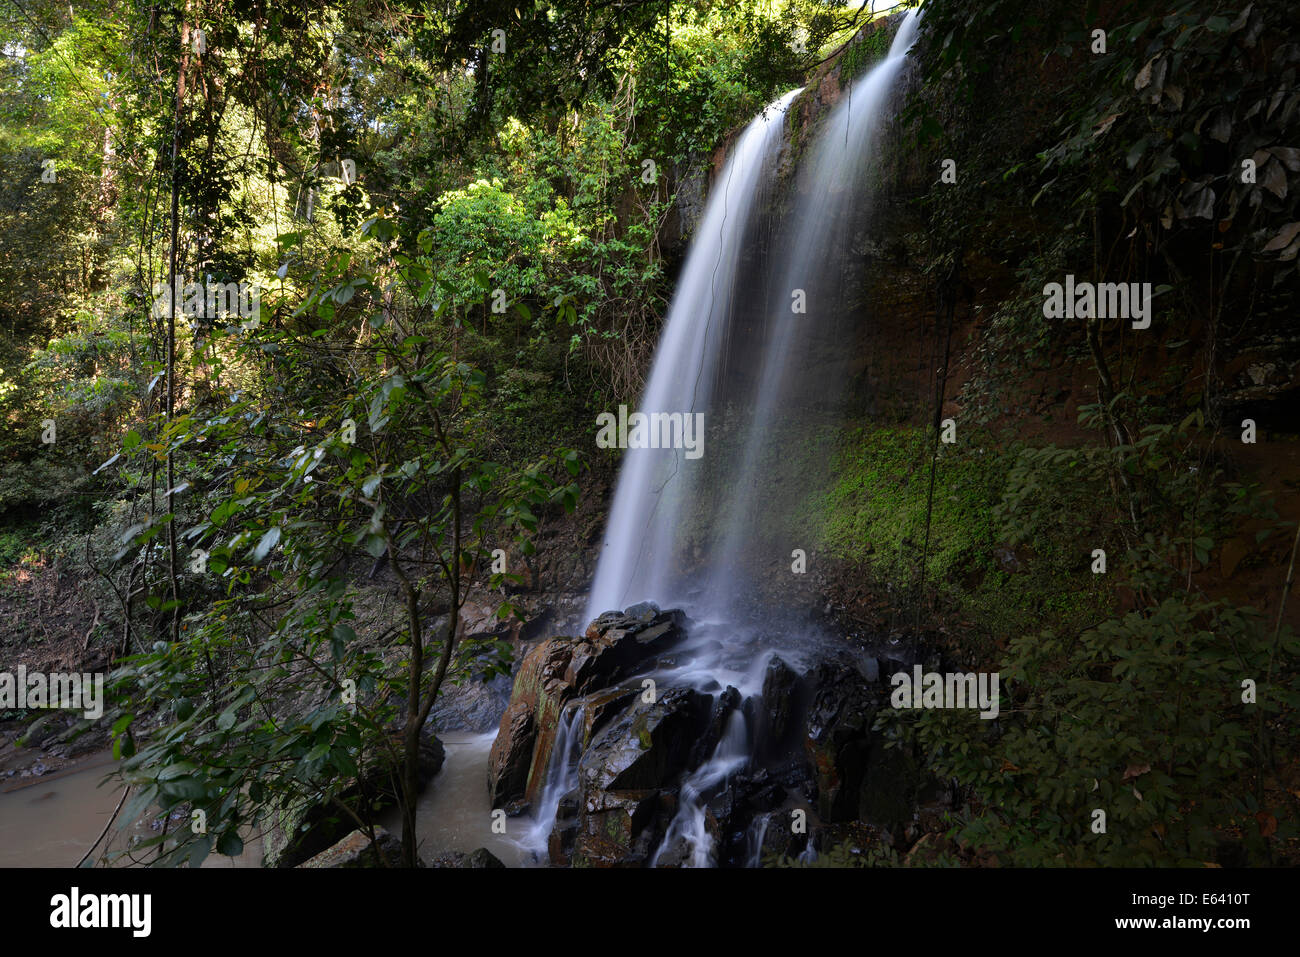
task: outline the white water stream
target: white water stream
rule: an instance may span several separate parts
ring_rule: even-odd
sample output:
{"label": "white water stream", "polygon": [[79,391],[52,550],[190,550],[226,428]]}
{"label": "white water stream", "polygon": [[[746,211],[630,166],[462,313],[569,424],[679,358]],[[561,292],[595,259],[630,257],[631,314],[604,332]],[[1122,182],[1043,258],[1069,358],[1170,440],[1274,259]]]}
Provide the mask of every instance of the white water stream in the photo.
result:
{"label": "white water stream", "polygon": [[[799,167],[787,218],[775,227],[763,277],[747,274],[744,244],[766,234],[754,223],[774,176],[784,116],[799,91],[791,91],[765,110],[743,133],[715,188],[683,270],[640,408],[644,412],[704,411],[707,417],[723,413],[730,433],[721,465],[710,463],[714,478],[705,480],[702,463],[686,459],[681,450],[633,449],[625,453],[586,618],[642,600],[685,609],[694,621],[684,664],[656,678],[662,686],[689,687],[712,695],[733,684],[747,697],[758,693],[774,640],[743,621],[736,604],[750,599],[753,560],[783,555],[770,546],[773,512],[782,508],[764,481],[790,450],[784,443],[803,426],[811,404],[834,405],[836,382],[823,380],[807,341],[840,320],[847,289],[844,273],[854,268],[849,251],[869,213],[880,134],[892,111],[895,88],[918,29],[919,13],[913,9],[902,21],[887,56],[844,90]],[[733,713],[712,755],[682,780],[678,810],[651,864],[684,840],[690,849],[686,862],[698,867],[716,864],[714,840],[706,828],[706,803],[749,761],[753,742],[741,712]],[[532,843],[542,845],[560,795],[573,786],[569,738],[564,753],[553,765]],[[709,482],[713,536],[698,534],[699,500]],[[757,334],[759,341],[741,352],[753,367],[736,371],[733,339]],[[797,660],[804,636],[786,633],[777,640],[787,661]],[[759,861],[762,831],[749,836],[748,863]],[[711,543],[705,554],[686,555],[702,541]]]}

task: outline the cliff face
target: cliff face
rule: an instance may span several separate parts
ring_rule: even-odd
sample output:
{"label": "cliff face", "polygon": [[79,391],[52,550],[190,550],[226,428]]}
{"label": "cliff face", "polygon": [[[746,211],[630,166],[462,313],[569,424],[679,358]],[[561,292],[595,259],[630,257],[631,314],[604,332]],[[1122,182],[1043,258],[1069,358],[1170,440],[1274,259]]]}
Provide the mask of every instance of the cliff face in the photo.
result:
{"label": "cliff face", "polygon": [[[1099,281],[1149,279],[1158,292],[1149,329],[1139,332],[1123,319],[1050,323],[1042,318],[1042,279],[1064,281],[1066,266],[1053,273],[1042,250],[1064,245],[1089,217],[1006,187],[1031,173],[1013,164],[1043,144],[1055,101],[1077,64],[1054,55],[1008,57],[1001,82],[983,86],[984,98],[962,107],[946,91],[929,91],[929,115],[950,126],[942,135],[918,136],[919,123],[890,122],[879,153],[862,159],[878,170],[872,213],[853,247],[861,285],[844,306],[853,317],[839,348],[851,397],[843,454],[833,463],[830,497],[821,499],[825,590],[845,620],[886,628],[914,618],[899,609],[920,596],[940,632],[975,622],[977,631],[1041,625],[1044,617],[1027,613],[1073,579],[1044,571],[1045,554],[1063,547],[1090,551],[1094,516],[1081,514],[1057,530],[1060,542],[1007,543],[1004,527],[988,521],[988,510],[1015,489],[1006,481],[1017,459],[1002,454],[1016,445],[1115,449],[1114,433],[1080,421],[1080,413],[1121,393],[1132,406],[1118,424],[1126,441],[1200,412],[1184,441],[1223,482],[1254,488],[1265,503],[1261,512],[1215,526],[1208,551],[1178,557],[1192,588],[1277,616],[1292,539],[1277,523],[1300,515],[1300,445],[1295,434],[1300,395],[1300,338],[1285,318],[1294,282],[1263,290],[1247,288],[1250,267],[1238,267],[1236,278],[1194,245],[1174,245],[1141,276],[1130,267],[1101,265]],[[786,148],[788,166],[845,92],[846,53],[820,67],[793,108]],[[994,577],[1024,590],[1025,616],[989,616],[968,599]],[[940,420],[953,422],[957,441],[937,446],[934,492],[924,488],[935,450],[922,434]],[[1125,238],[1104,204],[1092,226],[1107,243]],[[881,461],[880,442],[903,443],[914,453],[907,463]],[[913,517],[890,524],[861,503],[873,498]],[[908,72],[900,106],[923,90],[918,68]],[[1215,315],[1203,307],[1227,299],[1237,315]],[[1300,628],[1300,603],[1290,603],[1283,620]],[[1017,103],[998,92],[1011,83],[1028,93]],[[1114,595],[1121,608],[1132,607],[1133,594],[1121,587]],[[965,219],[960,243],[944,226]],[[1009,172],[990,177],[1000,151]],[[893,27],[885,21],[865,29],[861,38]],[[956,184],[943,179],[946,160],[952,160]],[[1255,425],[1254,443],[1241,440],[1249,422]],[[982,116],[982,129],[967,131],[972,116]],[[925,33],[912,55],[924,58]],[[1159,533],[1153,511],[1146,526]]]}
{"label": "cliff face", "polygon": [[[772,498],[805,519],[817,560],[806,578],[772,580],[784,602],[841,618],[849,629],[915,626],[918,598],[934,618],[928,630],[957,630],[963,622],[986,634],[981,647],[1042,624],[1041,608],[1074,589],[1083,559],[1047,559],[1052,552],[1090,552],[1103,520],[1084,512],[1018,543],[989,514],[1011,492],[1017,445],[1082,450],[1114,448],[1113,433],[1080,422],[1080,414],[1117,391],[1176,398],[1180,411],[1150,407],[1121,424],[1130,437],[1148,426],[1175,424],[1198,409],[1220,432],[1192,438],[1228,482],[1259,487],[1283,520],[1300,513],[1300,448],[1294,437],[1300,339],[1286,324],[1287,290],[1267,294],[1251,312],[1215,325],[1190,304],[1220,296],[1194,250],[1173,250],[1182,285],[1158,298],[1151,327],[1139,334],[1125,322],[1048,324],[1042,317],[1042,279],[1062,281],[1066,270],[1040,264],[1078,228],[1080,214],[1009,187],[1032,173],[1014,163],[1041,144],[1056,98],[1075,65],[1057,55],[1006,57],[1004,82],[988,84],[964,107],[945,91],[932,95],[931,114],[948,127],[943,136],[918,137],[916,122],[889,122],[876,151],[860,160],[874,172],[871,209],[846,256],[854,281],[833,334],[817,345],[814,380],[846,397],[838,449],[831,462],[807,465],[826,474],[797,494],[773,481]],[[1177,558],[1196,588],[1275,615],[1289,558],[1289,537],[1258,514],[1215,530],[1208,553]],[[898,16],[867,25],[854,43],[819,67],[790,109],[779,164],[786,189],[827,114],[849,93],[848,76],[861,76],[888,47]],[[545,543],[538,561],[565,566],[563,592],[581,595],[599,555],[602,504],[612,495],[614,472],[606,471],[591,485],[581,534],[567,534],[563,518],[554,527],[554,562]],[[664,249],[678,266],[708,193],[735,137],[675,175],[676,206],[660,236]],[[896,101],[900,111],[924,90],[918,67],[911,67]],[[776,189],[766,218],[770,225],[788,214],[789,196]],[[951,419],[957,441],[933,447],[933,424]],[[1013,594],[1014,615],[998,607],[992,590]],[[1027,94],[1012,103],[999,91],[1012,81]],[[1240,442],[1243,418],[1256,425],[1255,443]],[[988,130],[968,131],[971,115],[986,115]],[[1284,620],[1300,626],[1300,603],[1291,603]],[[555,587],[560,579],[547,573],[533,587]],[[922,32],[913,58],[921,58],[930,39]],[[1083,482],[1059,494],[1092,495]],[[942,177],[948,159],[954,160],[955,184]],[[1132,596],[1121,587],[1113,596],[1126,608]],[[753,239],[757,251],[767,239],[762,228]],[[948,224],[966,225],[958,242]]]}

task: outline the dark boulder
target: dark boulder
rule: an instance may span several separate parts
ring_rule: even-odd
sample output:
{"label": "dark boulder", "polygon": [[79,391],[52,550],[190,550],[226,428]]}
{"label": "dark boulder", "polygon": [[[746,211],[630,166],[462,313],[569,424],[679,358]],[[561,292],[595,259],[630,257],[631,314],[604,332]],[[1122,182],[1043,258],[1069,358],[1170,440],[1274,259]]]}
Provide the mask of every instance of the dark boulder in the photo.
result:
{"label": "dark boulder", "polygon": [[[399,786],[400,765],[393,764],[392,753],[386,749],[370,753],[363,763],[358,776],[345,786],[294,803],[279,810],[264,840],[263,867],[295,867],[334,845],[347,836],[356,823],[352,815],[371,821],[378,812],[396,802]],[[421,736],[417,769],[417,785],[422,791],[440,770],[445,758],[445,750],[441,741],[426,726]],[[399,733],[392,732],[392,749],[399,755],[403,752]],[[351,809],[351,815],[339,807],[340,803]]]}
{"label": "dark boulder", "polygon": [[664,691],[651,705],[640,699],[612,721],[588,746],[579,761],[579,777],[585,797],[600,791],[657,788],[674,783],[686,769],[695,744],[707,727],[711,703],[710,698],[690,688]]}
{"label": "dark boulder", "polygon": [[869,684],[857,669],[840,662],[825,661],[814,667],[805,678],[812,692],[804,724],[804,747],[812,765],[817,791],[817,806],[820,817],[827,821],[845,821],[860,816],[862,790],[867,778],[868,759],[872,751],[871,727],[881,698],[880,689]]}
{"label": "dark boulder", "polygon": [[696,768],[712,756],[719,742],[725,734],[733,713],[741,707],[741,699],[739,691],[733,687],[729,686],[711,700],[705,731],[695,742],[691,750],[688,764],[690,769]]}
{"label": "dark boulder", "polygon": [[768,756],[778,756],[788,753],[802,703],[800,676],[779,656],[773,656],[768,663],[761,692],[761,707],[756,715],[756,737],[761,743],[762,752]]}
{"label": "dark boulder", "polygon": [[[622,612],[608,612],[593,621],[582,638],[555,637],[535,647],[523,661],[516,676],[510,702],[503,715],[489,761],[489,793],[494,808],[521,799],[534,802],[544,784],[562,714],[569,701],[604,690],[635,674],[639,668],[683,639],[684,615],[679,611],[662,612],[648,602]],[[589,735],[632,697],[629,688],[597,696],[590,716],[584,708],[584,735]]]}
{"label": "dark boulder", "polygon": [[498,673],[487,677],[473,677],[459,685],[444,684],[429,720],[441,732],[459,731],[481,733],[492,730],[498,726],[511,697],[512,681],[508,675]]}
{"label": "dark boulder", "polygon": [[468,854],[461,852],[450,852],[439,855],[428,864],[432,868],[489,869],[504,869],[506,865],[485,848],[479,848]]}
{"label": "dark boulder", "polygon": [[[660,794],[654,790],[605,791],[584,803],[573,826],[571,863],[599,867],[633,867],[645,865],[655,850],[661,837],[659,824],[662,820]],[[553,834],[553,850],[560,839]]]}

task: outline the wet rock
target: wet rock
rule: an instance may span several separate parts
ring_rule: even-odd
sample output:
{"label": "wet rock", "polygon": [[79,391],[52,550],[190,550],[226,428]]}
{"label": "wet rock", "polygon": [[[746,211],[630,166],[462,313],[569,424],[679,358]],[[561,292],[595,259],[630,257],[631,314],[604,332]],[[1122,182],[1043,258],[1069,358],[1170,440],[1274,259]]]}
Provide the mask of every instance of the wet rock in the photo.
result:
{"label": "wet rock", "polygon": [[736,688],[729,686],[723,692],[712,699],[706,729],[693,746],[688,763],[689,769],[694,769],[712,756],[727,727],[732,715],[741,705],[740,693]]}
{"label": "wet rock", "polygon": [[641,696],[641,689],[633,687],[618,687],[587,696],[583,703],[583,728],[582,739],[584,743],[590,742],[595,735],[615,716],[626,709],[631,702]]}
{"label": "wet rock", "polygon": [[643,866],[654,852],[660,839],[660,829],[652,825],[662,819],[659,810],[660,805],[658,792],[653,790],[626,790],[600,793],[584,805],[573,827],[572,863],[601,867],[618,866]]}
{"label": "wet rock", "polygon": [[880,677],[880,664],[877,658],[868,656],[859,663],[859,670],[866,681],[873,684],[879,681]]}
{"label": "wet rock", "polygon": [[440,732],[461,731],[475,733],[484,733],[497,727],[509,703],[512,686],[511,677],[496,673],[489,678],[474,678],[458,686],[444,685],[429,719]]}
{"label": "wet rock", "polygon": [[[654,703],[644,701],[639,679],[654,663],[690,661],[700,649],[682,644],[684,620],[680,612],[665,612],[649,602],[601,615],[578,637],[553,638],[534,647],[521,663],[492,754],[488,775],[494,806],[536,805],[547,778],[559,732],[581,707],[580,723],[569,726],[577,749],[576,786],[561,798],[546,843],[552,865],[641,866],[691,866],[696,853],[688,838],[677,835],[662,848],[680,807],[682,781],[705,764],[743,714],[749,734],[749,760],[732,765],[724,784],[714,777],[702,795],[698,819],[713,842],[710,857],[721,866],[752,866],[766,856],[797,858],[820,833],[835,834],[848,825],[878,825],[883,834],[913,819],[917,772],[907,755],[886,750],[870,731],[879,707],[887,706],[888,686],[881,679],[894,662],[837,649],[801,677],[782,657],[768,659],[761,693],[744,700],[737,688],[697,682],[685,689],[661,680]],[[797,807],[805,812],[806,830],[793,831],[790,812]]]}
{"label": "wet rock", "polygon": [[679,868],[687,866],[691,863],[693,856],[693,847],[685,838],[678,838],[673,841],[659,853],[655,866],[661,868]]}
{"label": "wet rock", "polygon": [[551,861],[592,866],[641,866],[650,862],[678,806],[674,790],[691,766],[691,758],[710,723],[711,699],[689,688],[667,690],[653,703],[646,703],[637,694],[592,739],[578,762],[579,788],[563,799],[550,842]]}
{"label": "wet rock", "polygon": [[[391,801],[396,799],[396,787],[393,780],[393,766],[389,754],[382,752],[372,752],[362,768],[360,776],[355,786],[356,791],[366,795],[374,795],[379,801]],[[422,791],[440,770],[445,760],[445,747],[427,726],[422,732],[419,742],[417,764],[417,787]],[[392,744],[400,755],[404,746],[399,733],[393,732]]]}
{"label": "wet rock", "polygon": [[102,721],[71,734],[67,738],[67,743],[63,746],[65,755],[69,759],[75,759],[96,752],[105,750],[111,746],[111,735]]}
{"label": "wet rock", "polygon": [[[597,692],[633,675],[638,669],[683,638],[684,615],[679,611],[662,612],[651,603],[642,603],[622,612],[607,612],[593,621],[582,638],[556,637],[536,646],[525,658],[516,676],[511,700],[502,717],[489,760],[489,793],[494,808],[519,798],[535,801],[545,781],[562,712],[567,704],[578,697]],[[601,699],[587,731],[593,732],[621,703],[619,694]]]}
{"label": "wet rock", "polygon": [[506,865],[485,848],[479,848],[468,854],[461,852],[450,852],[439,855],[428,864],[432,868],[489,869],[504,869]]}
{"label": "wet rock", "polygon": [[709,799],[708,809],[719,824],[721,839],[717,849],[717,859],[721,866],[753,866],[756,843],[769,826],[778,826],[790,833],[792,819],[788,810],[772,810],[805,805],[804,790],[811,791],[805,762],[797,762],[802,770],[799,789],[789,789],[767,768],[759,767],[742,770],[728,778],[727,787]]}
{"label": "wet rock", "polygon": [[766,668],[761,695],[761,708],[755,716],[758,739],[767,755],[777,755],[785,753],[789,750],[787,746],[796,725],[800,700],[800,676],[780,657],[774,655]]}
{"label": "wet rock", "polygon": [[792,827],[792,808],[780,808],[755,817],[746,835],[745,848],[747,866],[761,866],[785,859],[796,859],[808,844],[808,833],[795,833]]}
{"label": "wet rock", "polygon": [[532,803],[522,797],[527,785],[536,731],[535,702],[521,702],[517,705],[512,704],[503,717],[499,732],[490,754],[489,769],[489,791],[493,807]]}
{"label": "wet rock", "polygon": [[[659,868],[676,868],[696,866],[696,847],[684,837],[677,837],[669,842],[659,854],[655,866]],[[704,818],[704,829],[711,839],[714,849],[718,846],[721,829],[718,821],[711,811],[706,808]]]}
{"label": "wet rock", "polygon": [[635,604],[626,609],[623,614],[626,618],[640,621],[649,622],[653,620],[660,612],[659,606],[652,602],[648,601],[644,601]]}
{"label": "wet rock", "polygon": [[733,788],[738,796],[738,810],[747,820],[772,808],[782,806],[788,795],[795,792],[785,786],[765,768],[739,773],[733,780]]}
{"label": "wet rock", "polygon": [[676,645],[684,636],[684,615],[678,610],[662,612],[649,602],[634,606],[621,615],[609,613],[602,615],[590,625],[583,639],[574,646],[566,679],[574,695],[582,695],[606,687],[629,676],[648,660]]}
{"label": "wet rock", "polygon": [[39,749],[57,740],[66,729],[66,718],[60,711],[49,711],[36,718],[15,742],[20,747],[32,749]]}
{"label": "wet rock", "polygon": [[564,866],[569,864],[578,832],[581,800],[579,790],[575,788],[561,797],[558,803],[555,821],[548,838],[548,857],[552,864]]}
{"label": "wet rock", "polygon": [[516,675],[510,703],[502,716],[489,759],[488,776],[489,795],[494,808],[521,798],[534,801],[543,782],[561,709],[571,696],[564,677],[573,651],[574,639],[559,637],[540,643],[526,655]]}
{"label": "wet rock", "polygon": [[710,698],[691,689],[668,689],[651,705],[638,701],[615,719],[590,744],[579,761],[579,777],[585,798],[600,791],[631,789],[650,789],[673,784],[687,768],[694,744],[707,726],[711,703]]}
{"label": "wet rock", "polygon": [[531,803],[522,799],[518,799],[507,803],[504,808],[508,817],[517,817],[529,813],[532,807]]}
{"label": "wet rock", "polygon": [[337,843],[297,866],[307,869],[339,869],[381,867],[385,866],[400,867],[402,860],[402,848],[400,840],[381,827],[376,827],[374,843],[362,830],[354,830]]}
{"label": "wet rock", "polygon": [[820,816],[828,822],[849,820],[859,816],[862,790],[867,778],[868,759],[872,749],[871,728],[880,698],[879,689],[868,685],[856,669],[839,662],[822,662],[809,672],[808,681],[813,691],[805,720],[804,746],[812,765],[818,794],[817,805]]}

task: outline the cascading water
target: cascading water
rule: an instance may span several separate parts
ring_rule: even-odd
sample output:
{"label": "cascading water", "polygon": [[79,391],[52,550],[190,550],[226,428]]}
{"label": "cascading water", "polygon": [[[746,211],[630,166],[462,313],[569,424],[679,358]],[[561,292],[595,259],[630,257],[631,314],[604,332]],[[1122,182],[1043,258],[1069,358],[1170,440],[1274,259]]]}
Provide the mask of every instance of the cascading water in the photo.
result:
{"label": "cascading water", "polygon": [[707,867],[716,863],[713,854],[713,837],[708,833],[706,821],[706,800],[714,790],[725,783],[728,777],[748,764],[750,752],[748,730],[743,713],[737,709],[729,716],[726,729],[711,758],[689,775],[682,783],[679,796],[680,808],[670,825],[661,846],[651,860],[651,866],[656,866],[665,852],[679,841],[685,841],[691,852],[690,861],[693,867]]}
{"label": "cascading water", "polygon": [[[755,209],[765,171],[779,142],[786,109],[800,90],[792,90],[764,110],[743,132],[711,195],[681,275],[640,408],[645,411],[693,413],[708,408],[730,312],[743,239]],[[681,449],[629,449],[624,457],[605,541],[587,608],[587,620],[609,608],[621,608],[645,597],[668,600],[669,572],[682,519],[684,473],[692,464]]]}
{"label": "cascading water", "polygon": [[752,821],[747,836],[745,866],[753,869],[762,865],[762,849],[769,822],[767,816],[758,816]]}
{"label": "cascading water", "polygon": [[[789,92],[751,123],[742,136],[713,193],[684,268],[640,407],[642,412],[704,412],[709,439],[701,460],[688,460],[681,449],[638,448],[626,451],[586,617],[643,599],[683,607],[696,616],[734,620],[735,599],[749,591],[741,557],[771,554],[782,532],[767,503],[771,490],[760,483],[789,458],[787,443],[807,422],[809,408],[833,401],[834,388],[817,364],[816,345],[833,338],[845,294],[841,270],[855,234],[869,210],[871,150],[888,112],[891,95],[917,31],[919,15],[914,9],[903,19],[887,57],[845,91],[818,136],[798,176],[791,214],[776,236],[763,295],[755,296],[756,276],[739,274],[745,240],[753,238],[757,201],[774,177],[772,158],[781,144],[781,119],[800,90]],[[710,524],[712,537],[703,555],[685,556],[688,540],[699,540],[701,524]],[[687,556],[704,568],[703,575],[681,575]],[[791,296],[800,293],[807,312],[795,312]],[[708,449],[725,432],[722,454]],[[735,341],[758,338],[756,351]],[[726,416],[726,427],[711,428],[711,420]],[[711,515],[698,515],[706,501]]]}
{"label": "cascading water", "polygon": [[[784,267],[771,270],[780,277],[771,298],[779,304],[767,328],[752,413],[744,429],[743,452],[727,468],[730,491],[718,523],[724,531],[721,547],[710,558],[707,590],[711,613],[734,619],[736,599],[748,590],[740,583],[742,556],[773,554],[784,529],[774,529],[767,501],[771,487],[761,480],[780,473],[792,439],[815,417],[811,410],[818,404],[838,404],[821,373],[826,368],[816,357],[814,333],[833,342],[842,340],[835,334],[847,291],[842,269],[850,260],[848,253],[870,210],[873,148],[886,118],[894,88],[916,34],[920,15],[914,9],[901,24],[886,58],[844,92],[813,147],[811,161],[801,169],[787,240],[781,245]],[[801,291],[805,313],[794,313],[792,298]],[[787,476],[791,482],[807,478],[797,474]]]}
{"label": "cascading water", "polygon": [[[773,230],[759,214],[777,177],[784,117],[798,90],[770,105],[742,134],[710,198],[681,277],[639,410],[647,413],[706,413],[708,451],[701,461],[688,459],[683,449],[630,448],[625,454],[586,618],[645,599],[684,608],[693,619],[687,648],[649,675],[662,686],[693,689],[722,704],[721,688],[735,688],[743,705],[731,709],[717,744],[680,782],[676,812],[648,863],[718,864],[717,838],[710,832],[709,804],[754,763],[755,734],[746,717],[747,707],[761,698],[764,671],[778,643],[782,660],[796,667],[815,640],[812,629],[796,627],[779,634],[769,606],[745,622],[737,606],[757,579],[751,569],[790,554],[787,530],[771,507],[773,477],[800,480],[810,464],[788,455],[790,438],[821,420],[833,427],[839,396],[832,359],[849,295],[855,245],[870,208],[873,149],[889,112],[891,96],[917,31],[918,11],[908,12],[885,58],[844,92],[797,173],[787,216]],[[559,732],[529,843],[543,849],[562,797],[577,785],[582,718],[569,714]],[[730,840],[740,843],[730,859],[751,867],[760,864],[768,820],[759,816]],[[802,858],[816,856],[810,840]]]}
{"label": "cascading water", "polygon": [[583,708],[579,704],[568,709],[561,717],[546,780],[532,823],[526,831],[520,845],[539,859],[545,859],[548,853],[548,839],[562,798],[577,785],[578,759],[581,751],[583,718]]}

